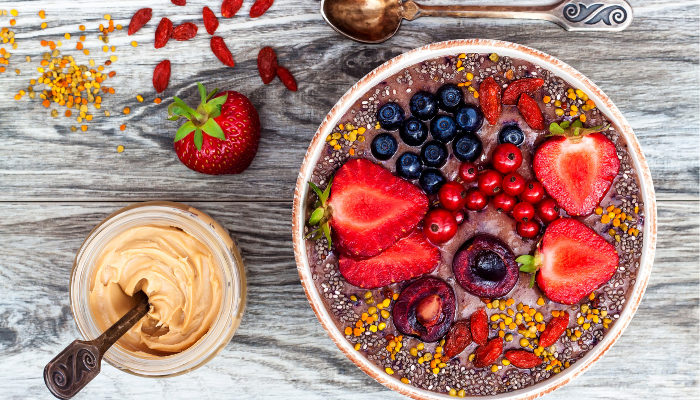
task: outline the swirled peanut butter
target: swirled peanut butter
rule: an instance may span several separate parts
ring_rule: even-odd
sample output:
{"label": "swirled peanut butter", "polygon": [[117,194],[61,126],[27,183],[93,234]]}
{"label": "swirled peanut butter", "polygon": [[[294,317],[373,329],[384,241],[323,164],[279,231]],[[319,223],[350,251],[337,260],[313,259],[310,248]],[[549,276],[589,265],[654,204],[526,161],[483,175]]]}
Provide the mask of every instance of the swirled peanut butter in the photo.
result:
{"label": "swirled peanut butter", "polygon": [[163,356],[183,351],[190,347],[207,333],[219,314],[222,297],[220,272],[209,249],[201,242],[181,229],[164,226],[142,226],[127,230],[109,242],[97,261],[92,278],[90,296],[90,307],[99,326],[105,331],[137,303],[131,296],[140,289],[148,295],[151,306],[149,313],[122,337],[118,343],[127,350],[157,356]]}

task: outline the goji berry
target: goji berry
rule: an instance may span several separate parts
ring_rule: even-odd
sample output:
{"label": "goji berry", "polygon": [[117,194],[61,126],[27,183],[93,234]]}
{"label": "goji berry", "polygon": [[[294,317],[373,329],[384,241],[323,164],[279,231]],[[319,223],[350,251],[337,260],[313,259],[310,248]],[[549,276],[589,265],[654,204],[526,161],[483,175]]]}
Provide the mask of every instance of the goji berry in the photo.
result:
{"label": "goji berry", "polygon": [[172,22],[167,18],[162,18],[156,30],[155,35],[155,49],[164,47],[167,43],[170,37],[172,36],[173,26]]}
{"label": "goji berry", "polygon": [[503,92],[502,99],[502,103],[506,105],[513,105],[517,104],[520,95],[524,93],[531,95],[544,84],[544,80],[539,78],[524,78],[511,82]]}
{"label": "goji berry", "polygon": [[186,22],[174,28],[173,29],[171,37],[175,40],[180,41],[185,41],[193,38],[197,35],[198,27],[194,23]]}
{"label": "goji berry", "polygon": [[133,16],[129,24],[128,31],[128,35],[132,35],[142,28],[152,17],[152,8],[144,8],[137,11]]}
{"label": "goji berry", "polygon": [[546,326],[544,331],[541,334],[539,338],[539,346],[544,347],[548,347],[554,344],[561,336],[566,330],[568,326],[569,322],[569,315],[567,312],[559,313],[561,314],[557,317],[552,318]]}
{"label": "goji berry", "polygon": [[269,47],[265,47],[260,50],[258,56],[257,63],[260,76],[264,84],[269,84],[274,79],[277,74],[278,63],[276,55],[273,49]]}
{"label": "goji berry", "polygon": [[298,88],[295,80],[292,74],[286,68],[282,66],[277,66],[277,75],[288,90],[296,92]]}
{"label": "goji berry", "polygon": [[503,351],[503,338],[497,337],[492,339],[482,346],[477,347],[475,353],[474,366],[477,368],[482,368],[495,362],[502,353]]}
{"label": "goji berry", "polygon": [[536,101],[526,93],[523,93],[520,97],[517,107],[524,119],[528,126],[533,129],[540,130],[544,129],[544,119],[541,111]]}
{"label": "goji berry", "polygon": [[163,92],[168,86],[171,73],[171,66],[169,60],[164,60],[157,65],[154,71],[153,76],[153,86],[157,93]]}
{"label": "goji berry", "polygon": [[450,359],[463,351],[472,341],[470,330],[469,322],[465,320],[454,322],[445,339],[443,354],[446,359]]}
{"label": "goji berry", "polygon": [[210,35],[214,34],[219,25],[218,19],[216,17],[214,13],[210,8],[205,6],[203,9],[203,16],[204,24],[205,28]]}
{"label": "goji berry", "polygon": [[497,122],[502,110],[501,99],[501,89],[500,87],[493,77],[487,77],[481,84],[479,88],[479,93],[480,105],[486,119],[491,125],[495,125]]}
{"label": "goji berry", "polygon": [[524,369],[529,369],[539,365],[543,363],[543,360],[532,353],[524,350],[510,350],[505,352],[504,356],[510,363],[516,367]]}
{"label": "goji berry", "polygon": [[234,16],[240,9],[244,0],[224,0],[221,6],[221,13],[222,17],[226,18],[230,18]]}
{"label": "goji berry", "polygon": [[251,8],[250,13],[250,18],[256,18],[262,16],[273,4],[275,0],[257,0]]}
{"label": "goji berry", "polygon": [[471,315],[470,320],[471,330],[471,334],[473,341],[479,345],[483,345],[487,343],[489,330],[488,323],[488,319],[486,313],[484,309],[479,309]]}
{"label": "goji berry", "polygon": [[221,37],[217,36],[212,36],[210,43],[211,50],[222,63],[230,67],[234,67],[235,63],[232,55],[230,51]]}
{"label": "goji berry", "polygon": [[171,0],[172,4],[179,6],[185,6],[186,4],[186,0]]}

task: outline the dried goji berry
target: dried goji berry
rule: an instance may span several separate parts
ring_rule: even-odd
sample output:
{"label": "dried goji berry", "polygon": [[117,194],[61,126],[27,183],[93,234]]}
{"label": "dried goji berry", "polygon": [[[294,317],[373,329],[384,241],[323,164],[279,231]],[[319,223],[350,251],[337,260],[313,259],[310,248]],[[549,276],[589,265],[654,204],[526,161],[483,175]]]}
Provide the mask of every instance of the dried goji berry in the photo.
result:
{"label": "dried goji berry", "polygon": [[277,74],[278,63],[276,55],[273,49],[269,47],[265,47],[260,50],[258,56],[257,63],[260,76],[264,84],[269,84],[274,79]]}
{"label": "dried goji berry", "polygon": [[463,351],[472,341],[470,330],[469,322],[465,320],[455,322],[446,336],[443,353],[445,359],[450,359]]}
{"label": "dried goji berry", "polygon": [[210,8],[205,6],[203,9],[203,16],[204,24],[205,28],[210,35],[214,34],[219,25],[218,19],[216,17],[214,13]]}
{"label": "dried goji berry", "polygon": [[479,93],[480,105],[486,119],[492,125],[496,124],[500,116],[502,110],[501,99],[501,89],[500,87],[493,77],[487,77],[481,84],[479,88]]}
{"label": "dried goji berry", "polygon": [[250,13],[250,18],[256,18],[262,16],[273,4],[274,0],[257,0],[251,8]]}
{"label": "dried goji berry", "polygon": [[167,43],[172,34],[173,29],[173,25],[171,21],[167,18],[162,18],[156,30],[155,35],[155,48],[160,48],[164,47]]}
{"label": "dried goji berry", "polygon": [[527,369],[533,368],[543,363],[543,360],[532,353],[524,350],[510,350],[505,352],[504,357],[513,365],[518,368]]}
{"label": "dried goji berry", "polygon": [[179,6],[185,6],[186,4],[186,0],[171,0],[172,4]]}
{"label": "dried goji berry", "polygon": [[169,60],[164,60],[156,66],[153,75],[153,85],[157,93],[163,92],[168,86],[171,73],[171,66]]}
{"label": "dried goji berry", "polygon": [[471,315],[470,319],[471,331],[472,340],[479,345],[483,345],[487,343],[489,330],[488,323],[488,319],[485,310],[479,309]]}
{"label": "dried goji berry", "polygon": [[541,334],[539,338],[539,346],[544,347],[548,347],[554,344],[561,336],[566,330],[568,326],[569,322],[569,314],[566,312],[560,312],[560,316],[552,318],[546,326],[544,331]]}
{"label": "dried goji berry", "polygon": [[244,0],[224,0],[221,6],[221,13],[222,17],[226,18],[230,18],[234,16],[240,9]]}
{"label": "dried goji berry", "polygon": [[288,90],[296,92],[298,88],[295,80],[292,74],[286,68],[282,66],[277,66],[277,75]]}
{"label": "dried goji berry", "polygon": [[137,11],[131,19],[128,29],[128,35],[132,35],[142,28],[152,17],[152,8],[144,8]]}
{"label": "dried goji berry", "polygon": [[221,62],[226,65],[232,67],[235,65],[233,57],[230,51],[227,47],[222,37],[217,36],[213,36],[210,42],[210,46],[212,51]]}
{"label": "dried goji berry", "polygon": [[531,95],[544,84],[544,80],[539,78],[524,78],[511,82],[503,92],[502,99],[502,103],[506,105],[515,105],[523,92]]}
{"label": "dried goji berry", "polygon": [[517,107],[524,119],[528,126],[533,129],[540,130],[544,129],[544,119],[541,111],[536,101],[526,93],[523,93],[520,97]]}
{"label": "dried goji berry", "polygon": [[173,29],[171,37],[175,40],[181,41],[185,41],[193,38],[197,35],[198,27],[194,23],[186,22],[174,28]]}
{"label": "dried goji berry", "polygon": [[482,346],[477,347],[475,353],[474,366],[477,368],[482,368],[495,362],[502,353],[503,351],[503,338],[497,337],[492,339]]}

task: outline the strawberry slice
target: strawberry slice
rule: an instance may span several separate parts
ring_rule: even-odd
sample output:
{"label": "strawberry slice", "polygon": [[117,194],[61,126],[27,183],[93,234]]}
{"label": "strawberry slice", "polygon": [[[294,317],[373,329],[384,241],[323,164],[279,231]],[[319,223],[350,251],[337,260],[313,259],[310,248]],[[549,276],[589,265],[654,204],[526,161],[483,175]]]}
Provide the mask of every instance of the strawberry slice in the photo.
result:
{"label": "strawberry slice", "polygon": [[501,88],[493,77],[486,77],[480,85],[479,90],[480,106],[485,117],[490,124],[494,125],[497,123],[502,111],[501,98]]}
{"label": "strawberry slice", "polygon": [[536,279],[538,285],[549,299],[556,302],[570,305],[575,304],[608,281],[615,272],[618,264],[618,255],[614,247],[602,237],[582,223],[574,219],[568,218],[560,218],[552,223],[547,227],[539,246],[534,256],[527,255],[518,257],[516,261],[524,265],[519,269],[523,272],[533,273],[538,272]]}
{"label": "strawberry slice", "polygon": [[407,280],[433,271],[438,265],[440,261],[440,250],[428,242],[421,231],[415,231],[407,237],[402,239],[379,255],[375,257],[358,261],[352,258],[341,255],[339,259],[339,271],[348,282],[356,286],[367,289],[382,287],[390,284]]}
{"label": "strawberry slice", "polygon": [[516,105],[521,94],[525,93],[532,96],[536,90],[543,86],[545,80],[538,78],[522,78],[510,83],[503,92],[502,99],[502,103],[505,105]]}
{"label": "strawberry slice", "polygon": [[535,152],[533,163],[534,172],[547,191],[569,215],[575,216],[588,215],[596,208],[611,186],[614,179],[618,173],[620,165],[615,146],[607,137],[600,133],[586,133],[590,131],[598,131],[600,127],[580,131],[576,127],[574,132],[561,130],[564,136],[551,138],[543,143]]}
{"label": "strawberry slice", "polygon": [[390,171],[365,159],[354,159],[345,163],[335,174],[328,204],[331,212],[330,223],[332,230],[333,242],[340,253],[346,256],[361,259],[376,256],[410,233],[423,218],[428,210],[428,198],[421,189],[407,181],[393,175]]}

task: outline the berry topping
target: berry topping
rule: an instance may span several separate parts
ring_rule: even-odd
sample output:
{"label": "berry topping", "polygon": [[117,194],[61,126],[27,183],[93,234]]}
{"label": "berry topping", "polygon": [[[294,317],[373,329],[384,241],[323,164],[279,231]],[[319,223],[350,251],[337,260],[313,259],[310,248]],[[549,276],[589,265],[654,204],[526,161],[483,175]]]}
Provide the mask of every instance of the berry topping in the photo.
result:
{"label": "berry topping", "polygon": [[419,146],[424,143],[428,136],[428,128],[424,123],[417,118],[411,117],[401,125],[399,132],[400,136],[404,143],[410,146]]}
{"label": "berry topping", "polygon": [[454,84],[445,84],[438,89],[437,93],[437,97],[439,108],[445,111],[450,112],[455,112],[462,103],[463,99],[463,93],[460,87]]}
{"label": "berry topping", "polygon": [[559,212],[560,210],[555,200],[548,198],[538,203],[536,211],[539,218],[546,224],[548,224],[559,218],[560,216]]}
{"label": "berry topping", "polygon": [[466,190],[463,185],[458,182],[452,181],[443,185],[438,192],[438,198],[442,207],[448,210],[453,211],[459,210],[463,207],[466,200]]}
{"label": "berry topping", "polygon": [[497,123],[502,111],[501,98],[501,89],[500,87],[493,77],[487,77],[481,84],[479,88],[479,93],[480,105],[486,119],[491,125],[495,125]]}
{"label": "berry topping", "polygon": [[509,174],[505,176],[502,182],[502,188],[505,193],[512,196],[517,196],[521,194],[525,188],[526,182],[524,178],[520,175],[515,172]]}
{"label": "berry topping", "polygon": [[520,150],[516,145],[509,143],[503,143],[505,144],[500,144],[493,150],[491,162],[494,168],[499,172],[503,174],[508,174],[516,171],[522,163],[523,158]]}
{"label": "berry topping", "polygon": [[377,256],[359,261],[341,254],[339,258],[339,271],[347,282],[358,287],[369,289],[381,287],[411,279],[424,274],[432,272],[440,262],[440,251],[428,242],[420,231],[415,231]]}
{"label": "berry topping", "polygon": [[516,105],[521,94],[526,93],[531,96],[544,84],[544,80],[539,78],[524,78],[511,82],[503,92],[502,103],[506,105]]}
{"label": "berry topping", "polygon": [[507,213],[511,212],[514,208],[517,202],[516,198],[503,192],[502,192],[493,197],[493,205],[497,210],[499,212]]}
{"label": "berry topping", "polygon": [[575,304],[605,283],[613,276],[618,264],[618,255],[614,247],[598,234],[579,221],[569,218],[559,218],[550,224],[546,229],[544,235],[534,256],[525,255],[518,257],[517,262],[521,264],[520,271],[533,274],[532,286],[535,274],[538,270],[536,281],[538,285],[549,299],[556,302],[566,304]]}
{"label": "berry topping", "polygon": [[481,173],[478,178],[478,188],[484,195],[489,196],[493,196],[501,191],[501,186],[503,179],[502,175],[498,172],[494,170],[486,170]]}
{"label": "berry topping", "polygon": [[470,325],[471,335],[474,342],[480,346],[485,345],[488,340],[489,329],[488,322],[488,317],[484,309],[479,309],[470,316]]}
{"label": "berry topping", "polygon": [[404,120],[404,110],[396,103],[391,102],[383,105],[378,109],[377,114],[377,120],[382,128],[386,130],[395,130],[400,127],[400,126]]}
{"label": "berry topping", "polygon": [[535,210],[533,205],[529,203],[525,202],[521,202],[516,204],[513,210],[513,218],[520,222],[526,222],[532,220],[535,214]]}
{"label": "berry topping", "polygon": [[535,100],[527,94],[522,94],[518,103],[517,107],[528,126],[533,129],[540,130],[544,129],[544,118],[539,106]]}
{"label": "berry topping", "polygon": [[438,168],[442,167],[445,163],[448,155],[448,151],[444,144],[437,140],[433,140],[428,142],[422,147],[421,152],[421,158],[424,164],[429,167],[434,167]]}
{"label": "berry topping", "polygon": [[412,115],[421,120],[430,120],[437,115],[438,109],[438,102],[436,96],[429,92],[425,91],[420,91],[412,96],[409,106]]}
{"label": "berry topping", "polygon": [[524,142],[525,137],[523,132],[516,124],[511,124],[503,127],[499,133],[499,143],[510,143],[519,146]]}
{"label": "berry topping", "polygon": [[543,185],[536,181],[532,180],[526,183],[523,190],[519,196],[522,201],[532,204],[537,204],[541,201],[544,196],[544,190]]}
{"label": "berry topping", "polygon": [[478,176],[478,171],[476,166],[472,162],[466,161],[461,163],[459,169],[458,174],[460,178],[466,183],[470,183],[476,181]]}
{"label": "berry topping", "polygon": [[451,287],[441,279],[432,277],[425,277],[417,280],[404,289],[400,294],[393,308],[393,320],[397,329],[404,334],[418,337],[424,342],[435,342],[445,335],[449,330],[455,317],[456,302],[454,293]]}
{"label": "berry topping", "polygon": [[539,345],[543,347],[548,347],[552,345],[563,335],[567,328],[569,323],[569,314],[564,311],[560,312],[558,316],[551,319],[547,324],[539,339]]}
{"label": "berry topping", "polygon": [[533,239],[539,234],[541,226],[534,220],[524,222],[518,222],[516,226],[516,232],[524,238]]}
{"label": "berry topping", "polygon": [[478,107],[470,104],[468,104],[459,108],[455,114],[455,121],[458,127],[463,131],[470,133],[476,133],[481,128],[484,119],[483,114]]}
{"label": "berry topping", "polygon": [[483,147],[481,141],[478,136],[470,133],[466,133],[457,137],[453,143],[453,152],[456,158],[463,162],[467,161],[472,162],[479,158],[482,152]]}
{"label": "berry topping", "polygon": [[465,221],[466,217],[464,210],[456,210],[458,211],[454,211],[453,214],[458,225],[460,225]]}
{"label": "berry topping", "polygon": [[419,177],[422,170],[422,164],[419,155],[415,153],[411,152],[406,152],[397,158],[396,165],[396,171],[398,175],[404,178],[409,179],[414,179]]}
{"label": "berry topping", "polygon": [[461,320],[454,323],[445,338],[445,343],[443,347],[443,359],[448,360],[454,357],[464,351],[468,345],[472,343],[472,341],[469,322],[465,320]]}
{"label": "berry topping", "polygon": [[445,184],[446,180],[440,171],[436,169],[432,168],[424,169],[419,178],[419,183],[421,187],[426,194],[436,194],[439,190],[442,185]]}
{"label": "berry topping", "polygon": [[457,133],[457,126],[453,118],[449,116],[445,115],[440,115],[431,121],[430,126],[430,130],[433,138],[445,143],[452,141]]}
{"label": "berry topping", "polygon": [[467,291],[475,296],[487,298],[495,298],[503,296],[512,290],[518,279],[518,267],[513,254],[508,246],[498,238],[487,234],[477,234],[463,245],[454,256],[453,263],[453,271],[456,281]]}
{"label": "berry topping", "polygon": [[488,203],[488,198],[477,188],[470,188],[467,192],[466,198],[465,205],[469,210],[475,211],[482,210]]}
{"label": "berry topping", "polygon": [[398,148],[398,144],[395,138],[391,134],[387,133],[383,133],[376,136],[373,140],[371,144],[371,151],[375,158],[379,160],[387,160],[391,158],[396,152]]}
{"label": "berry topping", "polygon": [[528,369],[533,368],[543,363],[543,360],[537,356],[533,353],[525,350],[509,350],[505,352],[504,357],[514,366],[518,368],[524,369]]}
{"label": "berry topping", "polygon": [[457,231],[458,224],[452,212],[441,208],[428,211],[423,223],[423,232],[430,241],[435,244],[442,244],[453,238]]}
{"label": "berry topping", "polygon": [[504,341],[502,337],[497,337],[492,339],[482,346],[477,347],[475,351],[475,358],[473,363],[476,368],[482,368],[488,366],[492,364],[500,357],[503,352],[503,347]]}

